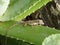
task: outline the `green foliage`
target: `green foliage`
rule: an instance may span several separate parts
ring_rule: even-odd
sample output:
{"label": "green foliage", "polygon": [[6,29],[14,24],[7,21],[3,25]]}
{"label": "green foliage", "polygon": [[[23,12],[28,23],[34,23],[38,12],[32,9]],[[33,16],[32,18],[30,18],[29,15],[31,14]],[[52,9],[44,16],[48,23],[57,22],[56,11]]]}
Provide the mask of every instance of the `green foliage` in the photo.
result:
{"label": "green foliage", "polygon": [[53,34],[51,35],[46,38],[45,39],[42,44],[43,45],[60,45],[60,34]]}
{"label": "green foliage", "polygon": [[[20,23],[14,25],[15,22],[13,21],[10,21],[6,22],[0,24],[1,25],[0,28],[0,34],[8,37],[13,38],[17,40],[22,40],[23,42],[27,42],[32,43],[36,45],[41,45],[42,41],[43,43],[44,38],[45,38],[50,35],[53,34],[60,33],[60,31],[59,31],[55,29],[50,28],[42,26],[29,26],[27,25],[25,26]],[[13,25],[13,26],[12,27],[12,25]],[[7,33],[6,34],[6,32],[7,32]]]}
{"label": "green foliage", "polygon": [[44,5],[51,0],[16,0],[18,1],[14,0],[10,0],[10,4],[8,8],[4,14],[5,15],[1,17],[0,20],[1,21],[2,21],[15,20],[16,21],[17,20],[18,21],[24,18],[32,13],[36,10],[43,6]]}
{"label": "green foliage", "polygon": [[0,17],[3,15],[7,8],[9,4],[9,1],[11,0],[7,0],[3,1],[5,0],[0,0]]}
{"label": "green foliage", "polygon": [[[48,36],[52,34],[60,33],[60,31],[52,28],[48,28],[48,27],[40,26],[40,25],[36,25],[36,26],[29,26],[29,25],[27,25],[25,26],[25,25],[23,25],[23,24],[19,23],[19,21],[20,21],[27,16],[29,15],[35,11],[43,6],[43,5],[46,5],[46,3],[47,3],[52,0],[10,0],[10,4],[9,4],[8,8],[5,13],[2,15],[2,17],[0,17],[0,20],[1,22],[0,22],[0,35],[3,35],[3,36],[1,36],[1,38],[0,38],[2,41],[0,41],[1,42],[5,44],[5,42],[6,42],[6,45],[8,44],[8,45],[13,45],[13,43],[16,45],[31,45],[31,44],[34,44],[34,45],[42,45],[43,40]],[[27,42],[27,43],[24,43],[24,42]],[[10,20],[12,20],[11,22]],[[4,35],[5,37],[3,37]],[[9,37],[8,39],[7,37]],[[15,43],[15,41],[17,42]],[[16,44],[19,43],[19,44]],[[6,21],[4,22],[4,21]],[[23,41],[21,42],[21,41]],[[14,42],[12,43],[12,42]],[[18,22],[17,22],[18,21]],[[3,37],[3,38],[2,38]],[[18,41],[19,40],[19,41]],[[7,41],[7,42],[6,41]],[[29,43],[29,44],[28,44]]]}
{"label": "green foliage", "polygon": [[[1,45],[6,45],[4,44],[9,45],[30,45],[30,44],[26,42],[22,42],[21,40],[17,40],[12,38],[7,37],[9,38],[5,37],[6,36],[1,36],[0,34],[0,41]],[[6,44],[6,39],[7,38],[7,42]]]}

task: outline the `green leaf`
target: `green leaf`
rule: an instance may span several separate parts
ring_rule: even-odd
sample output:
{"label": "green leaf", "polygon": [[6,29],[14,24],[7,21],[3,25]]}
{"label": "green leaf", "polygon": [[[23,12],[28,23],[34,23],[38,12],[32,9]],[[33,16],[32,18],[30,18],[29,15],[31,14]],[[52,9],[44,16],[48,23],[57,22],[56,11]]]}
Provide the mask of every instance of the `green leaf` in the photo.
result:
{"label": "green leaf", "polygon": [[0,21],[4,21],[13,20],[17,21],[21,20],[35,11],[40,8],[44,5],[50,1],[51,0],[16,0],[18,1],[14,0],[10,0],[10,4],[9,7],[5,13],[4,16],[3,15],[0,19]]}
{"label": "green leaf", "polygon": [[44,39],[48,36],[52,34],[60,33],[60,31],[58,30],[47,27],[43,26],[38,26],[40,25],[34,26],[27,26],[29,25],[24,26],[24,25],[20,23],[19,24],[15,24],[17,23],[13,21],[7,21],[9,22],[0,23],[0,34],[8,37],[13,38],[17,40],[22,40],[23,42],[27,42],[37,45],[41,45]]}
{"label": "green leaf", "polygon": [[45,38],[42,44],[43,45],[60,45],[60,34],[53,34]]}
{"label": "green leaf", "polygon": [[[31,45],[26,42],[24,42],[20,40],[18,40],[11,38],[0,35],[0,45],[6,45],[4,44],[9,45]],[[7,37],[7,42],[6,40]]]}
{"label": "green leaf", "polygon": [[3,15],[8,7],[10,0],[0,0],[0,17]]}

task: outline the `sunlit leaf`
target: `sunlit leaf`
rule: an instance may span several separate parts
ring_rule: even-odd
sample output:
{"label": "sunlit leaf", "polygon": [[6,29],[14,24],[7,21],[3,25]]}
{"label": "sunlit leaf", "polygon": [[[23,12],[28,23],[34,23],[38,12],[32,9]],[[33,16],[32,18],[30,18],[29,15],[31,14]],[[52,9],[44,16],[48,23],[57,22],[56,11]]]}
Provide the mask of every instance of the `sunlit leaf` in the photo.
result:
{"label": "sunlit leaf", "polygon": [[34,26],[27,26],[29,25],[24,26],[23,24],[14,22],[15,21],[9,21],[7,22],[1,23],[0,26],[0,34],[8,37],[13,38],[17,40],[21,40],[22,41],[31,43],[37,45],[41,45],[44,39],[48,36],[52,34],[60,33],[60,31],[55,29],[50,28],[43,26],[38,26],[40,25]]}
{"label": "sunlit leaf", "polygon": [[47,3],[51,0],[16,0],[18,1],[14,0],[10,0],[10,4],[7,10],[4,15],[4,17],[3,15],[0,19],[0,21],[4,21],[13,20],[17,21],[21,20],[35,11],[40,8],[44,5],[46,5],[46,3]]}
{"label": "sunlit leaf", "polygon": [[0,17],[3,15],[8,7],[10,0],[0,0]]}

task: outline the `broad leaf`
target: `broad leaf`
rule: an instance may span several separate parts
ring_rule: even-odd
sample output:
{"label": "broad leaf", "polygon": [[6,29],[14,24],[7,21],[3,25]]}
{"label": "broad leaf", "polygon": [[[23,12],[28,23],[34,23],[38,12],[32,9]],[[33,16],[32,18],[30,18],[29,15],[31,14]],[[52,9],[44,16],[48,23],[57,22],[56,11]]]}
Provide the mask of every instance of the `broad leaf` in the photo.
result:
{"label": "broad leaf", "polygon": [[45,38],[42,44],[43,45],[60,45],[60,34],[53,34]]}
{"label": "broad leaf", "polygon": [[15,38],[16,40],[20,40],[24,42],[28,42],[36,45],[41,45],[44,39],[48,36],[52,34],[60,33],[60,31],[55,29],[50,28],[43,26],[38,26],[40,25],[34,26],[30,26],[28,25],[24,26],[24,25],[20,23],[18,24],[13,21],[9,21],[9,22],[0,23],[0,34],[11,38]]}
{"label": "broad leaf", "polygon": [[5,13],[4,16],[3,15],[0,19],[0,21],[4,21],[13,20],[17,21],[21,20],[35,11],[40,8],[44,5],[50,1],[51,0],[16,0],[18,1],[14,0],[10,0],[10,4],[9,7]]}
{"label": "broad leaf", "polygon": [[3,15],[8,7],[10,0],[0,0],[0,17]]}

